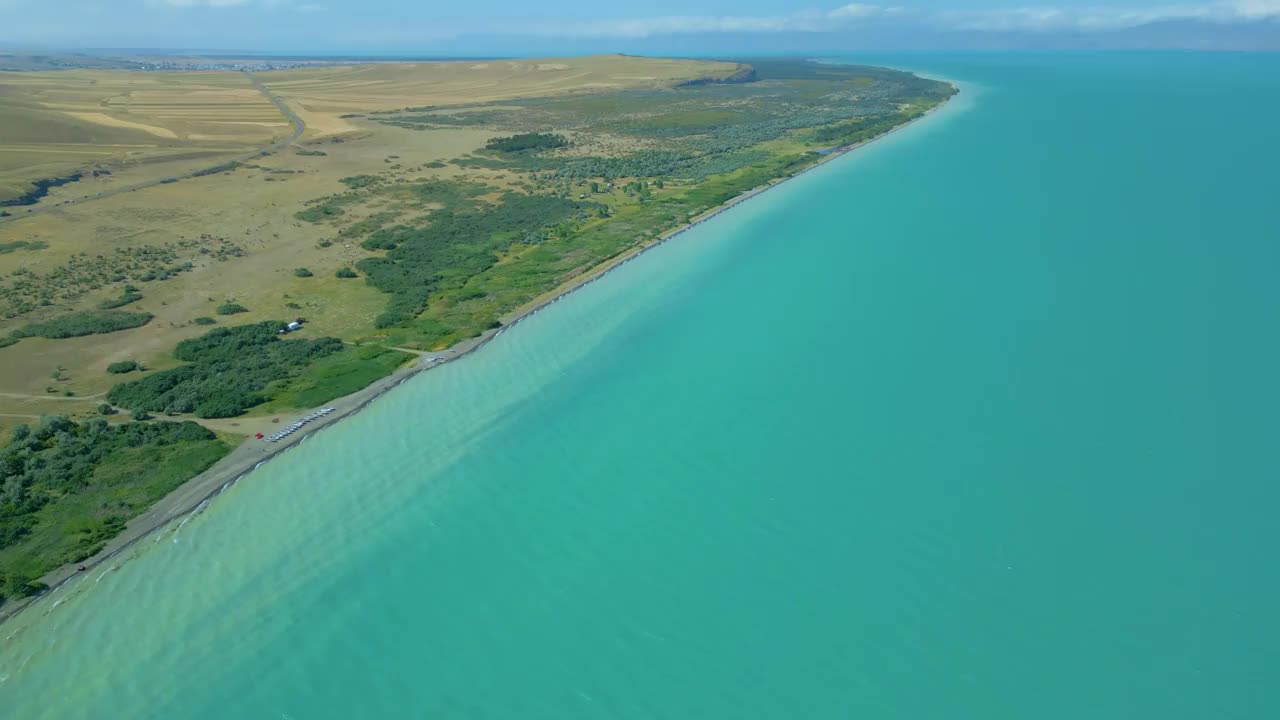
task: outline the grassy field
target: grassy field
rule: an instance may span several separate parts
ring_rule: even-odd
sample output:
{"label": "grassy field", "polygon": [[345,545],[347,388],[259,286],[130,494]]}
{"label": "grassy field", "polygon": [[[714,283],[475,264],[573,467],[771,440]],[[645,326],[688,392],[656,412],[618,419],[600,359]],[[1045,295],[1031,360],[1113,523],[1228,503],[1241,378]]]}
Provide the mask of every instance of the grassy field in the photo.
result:
{"label": "grassy field", "polygon": [[83,195],[117,185],[180,173],[185,170],[210,165],[261,146],[289,130],[289,124],[276,107],[239,72],[152,73],[100,70],[68,70],[48,72],[0,73],[0,175],[0,202],[15,200],[31,190],[35,181],[78,173],[100,173],[91,183],[53,191],[52,196]]}
{"label": "grassy field", "polygon": [[269,414],[317,407],[334,399],[357,391],[394,371],[412,358],[411,354],[377,345],[371,346],[351,347],[340,353],[315,362],[299,377],[279,383],[268,390],[273,399],[256,409],[258,413]]}
{"label": "grassy field", "polygon": [[261,77],[269,89],[285,98],[307,124],[309,137],[359,131],[361,126],[345,116],[425,105],[443,106],[645,87],[660,87],[700,78],[725,78],[740,67],[735,63],[643,58],[612,55],[578,58],[367,65],[303,69],[263,73]]}

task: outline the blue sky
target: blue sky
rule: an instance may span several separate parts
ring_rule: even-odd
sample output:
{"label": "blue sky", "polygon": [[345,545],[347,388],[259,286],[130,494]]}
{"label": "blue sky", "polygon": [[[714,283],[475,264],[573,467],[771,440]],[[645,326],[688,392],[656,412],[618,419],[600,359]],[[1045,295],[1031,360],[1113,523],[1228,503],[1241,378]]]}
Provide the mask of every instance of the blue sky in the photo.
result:
{"label": "blue sky", "polygon": [[904,0],[886,0],[884,4],[812,0],[649,0],[645,2],[556,0],[225,0],[0,0],[0,47],[92,47],[185,48],[298,52],[371,52],[433,54],[506,54],[605,51],[695,53],[700,47],[712,52],[836,50],[869,47],[1065,46],[1152,45],[1162,36],[1166,45],[1196,47],[1226,43],[1219,38],[1280,39],[1280,0],[1117,0]]}

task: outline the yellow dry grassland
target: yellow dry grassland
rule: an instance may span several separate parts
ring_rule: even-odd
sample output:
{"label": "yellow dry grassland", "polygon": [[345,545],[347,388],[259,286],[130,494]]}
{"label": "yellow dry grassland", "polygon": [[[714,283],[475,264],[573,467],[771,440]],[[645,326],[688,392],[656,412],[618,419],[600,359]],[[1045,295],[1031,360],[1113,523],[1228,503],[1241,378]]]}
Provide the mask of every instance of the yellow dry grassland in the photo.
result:
{"label": "yellow dry grassland", "polygon": [[638,58],[618,55],[558,59],[466,61],[401,64],[382,64],[313,68],[262,73],[258,75],[272,92],[285,99],[307,125],[307,138],[357,131],[357,124],[341,116],[427,105],[442,106],[491,102],[522,97],[542,97],[569,93],[665,86],[692,79],[728,77],[740,67],[737,63],[672,59]]}
{"label": "yellow dry grassland", "polygon": [[[162,177],[209,165],[263,146],[290,130],[289,122],[242,72],[149,72],[72,70],[24,73],[0,73],[0,187],[0,200],[16,198],[31,189],[33,181],[87,171],[106,171],[103,187]],[[79,196],[87,194],[82,187],[66,187],[50,193]]]}
{"label": "yellow dry grassland", "polygon": [[[659,87],[694,78],[726,76],[738,68],[736,64],[611,56],[562,60],[398,64],[313,68],[259,74],[259,78],[303,117],[308,133],[295,145],[228,170],[0,221],[0,287],[37,276],[44,295],[30,298],[33,308],[0,319],[0,338],[29,323],[96,308],[120,295],[121,280],[93,287],[76,268],[97,268],[128,253],[166,252],[165,267],[190,263],[190,268],[166,278],[141,283],[137,266],[123,271],[143,297],[121,309],[155,315],[146,326],[112,333],[60,339],[27,338],[0,351],[0,428],[50,413],[90,417],[111,385],[125,378],[105,372],[110,363],[134,359],[151,370],[174,366],[171,352],[178,342],[218,327],[273,319],[306,317],[305,337],[336,336],[350,341],[368,337],[388,297],[362,280],[337,279],[334,272],[376,254],[330,226],[299,221],[295,216],[310,201],[344,191],[341,178],[371,174],[408,180],[465,178],[501,189],[516,187],[514,174],[448,163],[482,148],[494,129],[465,127],[412,130],[343,115],[429,105],[434,106],[633,87]],[[18,119],[18,133],[5,133],[0,150],[0,180],[22,188],[24,181],[92,167],[113,170],[51,191],[43,206],[170,174],[175,167],[206,167],[262,146],[289,132],[288,122],[246,76],[236,73],[142,73],[110,71],[0,74],[0,115]],[[372,204],[349,208],[348,225],[390,208]],[[215,309],[230,301],[249,309],[246,313],[220,317]],[[196,318],[215,318],[217,325],[198,325]],[[297,277],[297,268],[308,268],[312,277]]]}

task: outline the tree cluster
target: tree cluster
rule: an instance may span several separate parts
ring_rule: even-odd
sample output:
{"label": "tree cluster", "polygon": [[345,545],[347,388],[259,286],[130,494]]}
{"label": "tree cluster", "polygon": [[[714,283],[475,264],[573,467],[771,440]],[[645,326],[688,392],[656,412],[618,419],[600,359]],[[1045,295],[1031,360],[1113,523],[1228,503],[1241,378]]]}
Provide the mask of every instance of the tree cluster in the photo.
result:
{"label": "tree cluster", "polygon": [[507,153],[536,152],[569,146],[569,141],[564,135],[553,133],[535,133],[518,134],[510,136],[492,138],[486,142],[486,149],[494,151]]}
{"label": "tree cluster", "polygon": [[[19,425],[14,429],[10,440],[0,451],[0,550],[16,544],[29,534],[38,521],[37,512],[46,506],[84,490],[92,483],[95,470],[115,452],[125,448],[174,445],[178,443],[214,440],[215,434],[192,422],[131,423],[111,424],[100,418],[80,423],[57,416],[42,418],[37,426]],[[11,570],[0,579],[0,595],[20,596],[40,591],[32,578]],[[95,532],[113,534],[123,527],[123,518],[108,518]],[[95,536],[81,539],[91,545],[103,539]]]}
{"label": "tree cluster", "polygon": [[356,266],[367,276],[367,282],[392,296],[388,309],[375,320],[378,327],[387,327],[409,320],[421,312],[428,296],[444,283],[467,278],[484,271],[498,261],[496,252],[516,243],[538,243],[547,230],[575,217],[593,203],[581,203],[558,197],[507,193],[499,205],[467,212],[442,210],[432,213],[426,226],[415,227],[402,225],[376,231],[364,244],[365,248],[388,249],[386,256],[361,260]]}
{"label": "tree cluster", "polygon": [[285,324],[279,320],[215,329],[202,336],[183,341],[175,347],[174,357],[187,363],[175,368],[159,371],[139,380],[115,385],[107,394],[107,400],[113,405],[136,411],[164,412],[173,414],[192,413],[201,418],[234,417],[267,400],[266,388],[270,383],[296,376],[317,359],[341,351],[343,346],[340,340],[330,337],[315,339],[283,339],[280,333]]}

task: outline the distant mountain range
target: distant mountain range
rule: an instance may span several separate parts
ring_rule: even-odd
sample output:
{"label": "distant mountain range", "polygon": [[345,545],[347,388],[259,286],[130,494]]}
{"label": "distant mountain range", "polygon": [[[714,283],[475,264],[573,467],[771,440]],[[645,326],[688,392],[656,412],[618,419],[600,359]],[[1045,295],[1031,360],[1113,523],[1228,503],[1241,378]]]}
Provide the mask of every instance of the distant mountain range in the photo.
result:
{"label": "distant mountain range", "polygon": [[[389,42],[386,47],[361,48],[313,46],[303,49],[274,49],[265,54],[274,59],[388,60],[486,58],[524,56],[557,56],[614,53],[695,57],[753,54],[793,54],[815,56],[864,51],[1028,50],[1180,50],[1280,52],[1280,17],[1253,21],[1169,20],[1111,30],[952,30],[915,25],[878,23],[828,31],[728,32],[653,34],[641,37],[559,36],[469,35],[427,42],[416,48]],[[50,69],[60,67],[129,67],[164,56],[255,58],[256,50],[218,51],[149,50],[134,48],[0,53],[0,69]]]}
{"label": "distant mountain range", "polygon": [[863,50],[1181,50],[1280,52],[1280,21],[1269,19],[1251,22],[1224,23],[1196,20],[1161,21],[1129,28],[1095,31],[1046,30],[1042,31],[967,31],[885,26],[820,33],[804,32],[766,33],[714,33],[609,39],[588,38],[547,40],[532,48],[522,39],[522,49],[535,54],[551,52],[595,52],[607,41],[610,51],[691,55],[750,52],[816,54],[816,48],[833,53]]}

